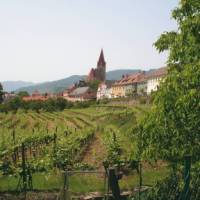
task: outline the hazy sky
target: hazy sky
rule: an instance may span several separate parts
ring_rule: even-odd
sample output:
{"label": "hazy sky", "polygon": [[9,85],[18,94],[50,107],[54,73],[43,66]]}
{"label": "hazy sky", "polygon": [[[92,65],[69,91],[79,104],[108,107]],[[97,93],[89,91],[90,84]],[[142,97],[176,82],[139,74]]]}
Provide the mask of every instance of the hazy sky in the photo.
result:
{"label": "hazy sky", "polygon": [[103,48],[108,70],[123,68],[137,68],[146,69],[159,67],[164,65],[166,61],[166,55],[158,53],[153,46],[153,44],[162,32],[176,29],[176,24],[171,18],[171,10],[178,5],[178,0],[76,0],[0,0],[0,81],[11,80],[20,80],[37,82],[48,81],[64,78],[70,75],[77,74],[87,74],[90,68],[95,66],[100,53],[101,48]]}

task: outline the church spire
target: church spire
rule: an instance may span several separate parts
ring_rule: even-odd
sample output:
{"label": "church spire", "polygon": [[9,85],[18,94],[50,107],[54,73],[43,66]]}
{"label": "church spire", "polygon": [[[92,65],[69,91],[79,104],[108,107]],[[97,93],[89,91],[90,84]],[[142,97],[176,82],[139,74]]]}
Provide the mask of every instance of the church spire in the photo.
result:
{"label": "church spire", "polygon": [[97,67],[103,66],[104,68],[106,64],[104,57],[103,49],[101,49],[101,51],[100,55],[97,65]]}

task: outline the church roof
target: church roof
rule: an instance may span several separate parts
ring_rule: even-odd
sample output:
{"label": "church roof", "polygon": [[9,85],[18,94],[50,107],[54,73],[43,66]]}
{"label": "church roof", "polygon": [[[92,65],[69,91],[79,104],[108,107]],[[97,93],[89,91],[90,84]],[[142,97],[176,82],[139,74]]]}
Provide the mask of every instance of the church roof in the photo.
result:
{"label": "church roof", "polygon": [[95,72],[94,68],[91,68],[90,72],[89,73],[90,77],[92,74],[93,76]]}
{"label": "church roof", "polygon": [[103,49],[102,48],[98,62],[98,65],[105,65],[106,63],[104,57]]}

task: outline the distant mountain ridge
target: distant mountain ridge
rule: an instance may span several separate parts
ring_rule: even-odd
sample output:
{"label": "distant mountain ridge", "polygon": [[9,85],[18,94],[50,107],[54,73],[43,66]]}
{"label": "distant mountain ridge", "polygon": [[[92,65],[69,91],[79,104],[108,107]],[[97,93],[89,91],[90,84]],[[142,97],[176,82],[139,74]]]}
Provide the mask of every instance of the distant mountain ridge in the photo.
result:
{"label": "distant mountain ridge", "polygon": [[36,84],[32,86],[25,87],[19,88],[16,92],[22,91],[26,91],[31,94],[32,93],[36,90],[37,90],[41,93],[46,93],[44,92],[51,93],[57,93],[61,92],[71,85],[79,81],[80,80],[84,79],[87,76],[81,75],[73,75],[67,78],[54,81],[47,82]]}
{"label": "distant mountain ridge", "polygon": [[35,84],[31,82],[19,81],[3,81],[2,83],[4,91],[11,92],[16,90],[22,87],[25,87],[34,85]]}
{"label": "distant mountain ridge", "polygon": [[[70,86],[75,83],[86,78],[86,76],[84,75],[75,75],[62,79],[54,81],[46,82],[23,87],[24,86],[20,87],[22,88],[16,89],[16,92],[22,91],[26,91],[30,93],[30,94],[37,90],[42,93],[48,92],[49,93],[58,93],[63,91]],[[107,72],[106,75],[106,79],[109,80],[118,80],[123,76],[121,75],[137,73],[142,70],[138,69],[118,69],[120,70],[115,70]]]}

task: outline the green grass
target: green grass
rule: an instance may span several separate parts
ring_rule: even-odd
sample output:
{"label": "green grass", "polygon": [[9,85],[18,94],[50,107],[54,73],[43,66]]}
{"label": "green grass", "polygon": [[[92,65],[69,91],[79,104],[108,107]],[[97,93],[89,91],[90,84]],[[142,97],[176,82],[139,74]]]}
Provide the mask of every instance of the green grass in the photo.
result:
{"label": "green grass", "polygon": [[0,191],[15,191],[17,187],[19,179],[15,177],[11,176],[4,176],[0,177]]}
{"label": "green grass", "polygon": [[[63,187],[63,180],[64,182],[62,175],[58,173],[50,173],[46,174],[42,173],[37,173],[33,175],[33,189],[36,190],[58,190]],[[21,177],[9,176],[1,176],[0,179],[0,191],[16,191],[20,178]]]}
{"label": "green grass", "polygon": [[[142,177],[142,181],[143,185],[149,186],[153,186],[156,182],[165,178],[169,173],[169,169],[167,167],[163,167],[159,169],[145,169],[143,172]],[[120,185],[121,189],[130,189],[130,190],[134,188],[135,187],[139,186],[139,174],[135,174],[137,173],[133,174],[123,178],[124,179],[120,180]]]}
{"label": "green grass", "polygon": [[83,174],[72,175],[69,179],[69,190],[73,193],[80,193],[97,192],[95,191],[103,192],[104,190],[104,178],[99,176],[100,175],[93,175],[95,174],[89,175],[91,174],[87,174],[81,173]]}
{"label": "green grass", "polygon": [[[67,177],[67,181],[69,185],[69,191],[75,194],[78,194],[92,192],[97,192],[95,191],[103,192],[105,188],[104,181],[104,174],[90,174],[81,172],[83,173],[74,174]],[[33,175],[33,189],[41,191],[54,190],[62,190],[64,183],[64,174],[57,172],[52,172],[47,174],[42,173],[38,173]],[[147,185],[152,186],[158,181],[164,179],[168,175],[169,171],[167,167],[163,167],[158,170],[154,169],[148,169],[143,172],[143,185]],[[131,190],[135,187],[139,186],[139,176],[136,172],[128,176],[124,176],[119,182],[121,190]],[[0,191],[14,191],[16,190],[19,179],[15,177],[11,176],[4,177],[0,177]]]}

